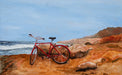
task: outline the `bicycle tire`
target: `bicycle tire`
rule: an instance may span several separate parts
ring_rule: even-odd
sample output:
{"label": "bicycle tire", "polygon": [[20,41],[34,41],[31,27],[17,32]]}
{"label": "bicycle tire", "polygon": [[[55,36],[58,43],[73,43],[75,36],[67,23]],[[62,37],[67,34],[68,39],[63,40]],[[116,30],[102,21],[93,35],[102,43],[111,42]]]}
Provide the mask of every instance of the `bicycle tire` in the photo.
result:
{"label": "bicycle tire", "polygon": [[30,64],[33,65],[36,59],[37,55],[37,48],[33,48],[30,56]]}
{"label": "bicycle tire", "polygon": [[[69,60],[70,57],[70,52],[69,52],[69,49],[66,46],[63,46],[63,45],[57,45],[51,50],[52,60],[55,61],[56,63],[58,63],[58,64],[64,64],[67,63],[68,60]],[[59,51],[59,53],[55,49],[57,49]],[[57,56],[54,56],[54,55],[57,55]],[[62,56],[63,56],[63,59],[62,59]],[[65,60],[64,58],[66,58]],[[58,55],[57,54],[58,54]],[[63,60],[63,61],[62,61]]]}

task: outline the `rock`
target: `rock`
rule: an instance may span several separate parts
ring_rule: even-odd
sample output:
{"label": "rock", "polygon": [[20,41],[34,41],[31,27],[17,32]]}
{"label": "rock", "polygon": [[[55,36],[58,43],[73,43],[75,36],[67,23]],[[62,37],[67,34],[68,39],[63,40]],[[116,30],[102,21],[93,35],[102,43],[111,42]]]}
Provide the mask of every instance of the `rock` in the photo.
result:
{"label": "rock", "polygon": [[60,41],[57,43],[69,44],[74,45],[75,44],[79,44],[83,45],[87,42],[91,42],[89,43],[94,44],[100,43],[99,42],[101,38],[78,38],[80,39],[75,39],[64,41]]}
{"label": "rock", "polygon": [[96,63],[88,62],[84,62],[86,63],[83,63],[79,65],[78,66],[76,72],[79,71],[85,71],[93,69],[96,69],[97,67]]}
{"label": "rock", "polygon": [[2,65],[2,57],[4,56],[0,56],[0,73],[2,73],[2,70],[4,65]]}
{"label": "rock", "polygon": [[122,49],[122,47],[117,44],[108,44],[107,47],[112,48],[117,48]]}
{"label": "rock", "polygon": [[[113,50],[110,49],[112,48],[105,47],[109,44],[95,44],[97,45],[92,45],[93,50],[92,50],[83,58],[69,59],[69,61],[65,64],[62,65],[58,64],[51,60],[47,59],[42,60],[40,57],[37,57],[36,61],[35,61],[34,65],[29,65],[30,55],[23,54],[21,55],[15,55],[7,56],[1,59],[3,59],[8,61],[4,62],[3,61],[4,71],[1,75],[22,75],[20,74],[27,75],[35,74],[38,75],[42,74],[45,75],[55,75],[53,74],[62,75],[81,75],[85,74],[89,75],[93,72],[96,75],[101,75],[105,74],[112,75],[112,73],[116,75],[121,75],[122,73],[121,74],[122,58],[122,49],[116,50],[116,47],[114,47],[115,49]],[[122,43],[121,42],[117,44],[120,46],[122,45]],[[101,64],[102,65],[98,65],[99,61]],[[104,60],[102,59],[103,57],[104,59]],[[8,62],[7,63],[7,64],[4,63]],[[11,61],[12,59],[12,63]],[[80,72],[81,71],[83,72]]]}
{"label": "rock", "polygon": [[90,42],[86,42],[85,45],[92,45]]}
{"label": "rock", "polygon": [[6,55],[1,57],[0,58],[0,75],[4,72],[6,72],[8,70],[13,68],[13,58],[12,60],[8,58],[10,57]]}
{"label": "rock", "polygon": [[80,44],[74,44],[73,46],[69,47],[69,48],[71,52],[70,58],[72,59],[76,58],[80,58],[86,56],[91,49],[92,51],[92,47]]}
{"label": "rock", "polygon": [[69,47],[70,51],[74,53],[77,52],[81,51],[84,52],[88,50],[88,49],[92,47],[90,46],[79,44],[75,44]]}
{"label": "rock", "polygon": [[93,49],[88,49],[88,50],[83,52],[81,51],[75,52],[70,54],[72,55],[70,57],[71,59],[84,57],[89,53],[89,51]]}
{"label": "rock", "polygon": [[117,42],[121,42],[122,40],[122,34],[118,34],[120,35],[114,35],[106,37],[103,37],[100,41],[100,43],[104,44],[102,43],[104,43]]}
{"label": "rock", "polygon": [[109,27],[100,31],[92,37],[97,37],[101,38],[106,37],[113,35],[117,35],[121,33],[122,33],[122,27]]}
{"label": "rock", "polygon": [[122,50],[121,52],[115,51],[109,51],[107,52],[101,57],[104,58],[105,62],[113,62],[119,59],[122,59]]}
{"label": "rock", "polygon": [[[122,34],[118,34],[120,35],[112,35],[112,38],[111,36],[103,38],[87,38],[79,39],[75,39],[68,41],[64,41],[64,43],[68,43],[73,45],[68,48],[71,50],[71,58],[76,58],[74,59],[69,59],[69,61],[65,64],[62,65],[60,64],[55,63],[53,60],[47,59],[46,58],[42,60],[40,57],[37,57],[36,61],[35,61],[34,65],[30,65],[29,63],[30,59],[30,55],[25,54],[17,55],[13,55],[2,57],[0,59],[0,65],[3,67],[0,67],[2,69],[0,75],[34,75],[34,74],[38,75],[42,74],[43,75],[55,75],[53,74],[60,75],[92,75],[90,74],[99,75],[122,75],[122,39],[121,39],[117,37],[121,37]],[[45,50],[45,52],[48,52],[49,48],[49,45],[45,44],[46,45],[40,45],[38,46]],[[101,39],[103,40],[102,43],[102,44],[98,42],[101,42]],[[83,45],[87,42],[90,42],[85,45]],[[78,72],[78,71],[82,71],[83,72]],[[38,53],[40,53],[39,50]],[[94,45],[89,45],[92,44]],[[110,43],[107,43],[108,42]]]}

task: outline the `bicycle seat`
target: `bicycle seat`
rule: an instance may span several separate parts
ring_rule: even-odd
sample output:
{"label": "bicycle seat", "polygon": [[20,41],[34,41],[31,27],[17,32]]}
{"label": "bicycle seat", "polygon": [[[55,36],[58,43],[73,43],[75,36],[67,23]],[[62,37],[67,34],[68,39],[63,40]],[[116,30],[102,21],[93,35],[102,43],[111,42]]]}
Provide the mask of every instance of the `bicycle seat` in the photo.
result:
{"label": "bicycle seat", "polygon": [[49,39],[53,39],[52,40],[56,39],[56,37],[49,37]]}
{"label": "bicycle seat", "polygon": [[51,38],[51,42],[55,39],[57,38],[55,37],[49,37],[50,40]]}

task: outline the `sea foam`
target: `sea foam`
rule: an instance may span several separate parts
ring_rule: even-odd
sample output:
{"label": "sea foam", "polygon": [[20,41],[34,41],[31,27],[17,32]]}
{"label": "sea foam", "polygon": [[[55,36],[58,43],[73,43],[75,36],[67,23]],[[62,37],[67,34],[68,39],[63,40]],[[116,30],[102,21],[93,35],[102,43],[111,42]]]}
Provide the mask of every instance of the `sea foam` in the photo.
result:
{"label": "sea foam", "polygon": [[7,50],[18,49],[29,48],[33,48],[33,44],[17,44],[13,45],[0,45],[0,50]]}

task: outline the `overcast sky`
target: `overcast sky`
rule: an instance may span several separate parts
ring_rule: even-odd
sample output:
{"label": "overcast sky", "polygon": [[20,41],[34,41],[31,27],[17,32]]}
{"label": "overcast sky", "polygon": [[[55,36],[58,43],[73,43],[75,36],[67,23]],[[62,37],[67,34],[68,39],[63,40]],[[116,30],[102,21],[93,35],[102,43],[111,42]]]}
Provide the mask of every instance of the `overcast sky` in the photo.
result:
{"label": "overcast sky", "polygon": [[56,36],[57,38],[56,42],[57,41],[66,40],[77,38],[80,38],[97,33],[98,31],[103,29],[107,27],[122,27],[122,0],[0,0],[0,40],[13,40],[25,41],[29,41],[33,40],[29,37],[28,36],[29,33],[31,33],[36,36],[41,36],[47,38],[50,36]]}

